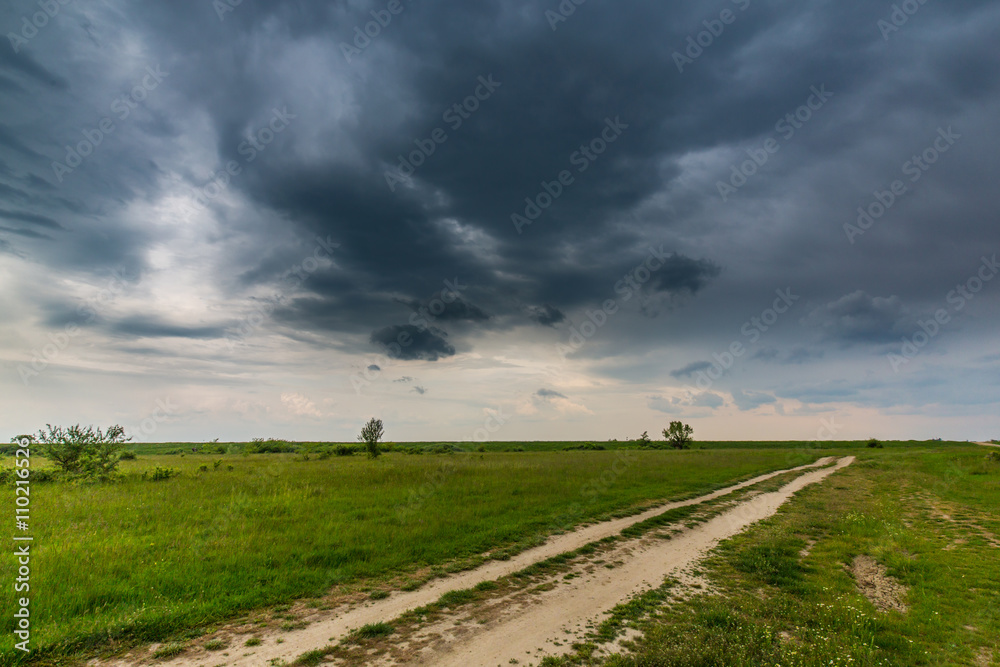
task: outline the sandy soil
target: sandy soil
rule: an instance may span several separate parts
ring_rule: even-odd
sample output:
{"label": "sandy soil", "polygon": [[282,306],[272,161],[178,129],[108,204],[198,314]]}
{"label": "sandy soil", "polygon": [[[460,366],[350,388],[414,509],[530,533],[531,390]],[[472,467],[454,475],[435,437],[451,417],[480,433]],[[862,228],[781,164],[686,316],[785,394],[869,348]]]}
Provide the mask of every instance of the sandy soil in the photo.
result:
{"label": "sandy soil", "polygon": [[1000,448],[1000,444],[997,444],[985,442],[978,442],[974,444],[978,444],[984,446],[992,447],[996,447]]}
{"label": "sandy soil", "polygon": [[[552,612],[533,610],[525,615],[506,619],[497,629],[478,635],[472,643],[456,645],[452,663],[444,655],[424,664],[457,665],[464,666],[506,664],[510,657],[524,658],[528,646],[533,650],[561,631],[558,627],[569,618],[581,620],[610,608],[643,587],[661,584],[665,575],[693,561],[721,539],[733,535],[747,525],[772,514],[795,491],[826,476],[854,460],[850,456],[829,468],[835,457],[824,457],[814,463],[789,470],[821,469],[806,473],[776,493],[763,494],[743,503],[683,537],[668,541],[642,541],[625,565],[591,581],[569,599],[557,598]],[[156,645],[135,651],[123,658],[88,663],[95,666],[122,667],[153,664],[169,667],[257,667],[273,660],[292,662],[302,653],[336,643],[352,630],[366,624],[389,621],[410,610],[436,601],[446,592],[464,589],[517,572],[535,563],[618,533],[623,529],[674,508],[710,501],[790,471],[783,470],[765,474],[697,498],[660,505],[637,515],[596,524],[550,538],[545,544],[525,551],[506,561],[490,561],[476,569],[432,581],[416,591],[395,592],[388,598],[331,610],[305,628],[284,632],[269,630],[254,634],[262,639],[262,645],[246,649],[242,644],[249,635],[234,635],[226,653],[193,647],[171,660],[152,660]],[[508,656],[500,662],[495,650]]]}
{"label": "sandy soil", "polygon": [[855,557],[851,568],[851,572],[859,589],[877,609],[883,612],[894,610],[904,613],[908,610],[904,602],[907,589],[888,574],[886,568],[869,556],[861,555]]}

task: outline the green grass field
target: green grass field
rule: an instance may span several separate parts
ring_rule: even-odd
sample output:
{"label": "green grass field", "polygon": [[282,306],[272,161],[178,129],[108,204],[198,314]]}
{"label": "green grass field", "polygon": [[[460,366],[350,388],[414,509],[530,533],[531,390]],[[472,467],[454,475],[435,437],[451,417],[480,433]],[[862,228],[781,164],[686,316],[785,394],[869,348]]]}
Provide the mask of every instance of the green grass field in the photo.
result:
{"label": "green grass field", "polygon": [[[562,451],[579,443],[492,443],[500,451],[416,455],[393,452],[373,461],[360,456],[317,456],[322,446],[300,442],[296,454],[149,454],[145,451],[184,451],[185,443],[140,446],[138,459],[122,462],[122,481],[102,484],[39,482],[32,486],[32,662],[64,665],[143,642],[184,640],[246,612],[324,595],[334,588],[413,587],[433,576],[479,564],[484,554],[503,559],[555,532],[596,519],[633,512],[656,501],[694,496],[763,472],[800,465],[827,454],[854,453],[860,462],[848,469],[849,486],[821,484],[744,538],[739,538],[710,566],[741,606],[731,607],[749,637],[774,638],[783,620],[818,617],[812,606],[846,590],[839,564],[852,551],[867,550],[884,558],[908,584],[919,573],[926,609],[957,614],[985,633],[997,628],[998,551],[949,554],[964,561],[941,561],[935,552],[919,556],[915,566],[893,554],[895,548],[918,554],[945,526],[914,516],[921,533],[905,538],[899,523],[921,502],[955,505],[950,516],[973,516],[984,529],[1000,535],[996,509],[1000,504],[1000,464],[988,463],[985,452],[963,443],[886,443],[886,449],[866,449],[863,443],[743,443],[726,449],[716,442],[691,451]],[[621,665],[758,664],[715,635],[729,625],[699,627],[700,606],[683,619],[651,625],[637,658]],[[738,548],[774,542],[780,556],[807,539],[820,539],[810,563],[761,600],[753,593],[768,581],[738,568]],[[13,618],[0,619],[0,664],[21,664],[24,655],[13,650]],[[797,662],[786,649],[779,664],[820,664],[830,651],[816,649]],[[16,562],[8,549],[0,555],[0,570],[6,582],[12,580]],[[157,468],[174,468],[178,475],[154,482],[147,474]],[[974,576],[978,594],[971,597],[961,590],[962,576]],[[405,444],[407,451],[437,450],[442,443]],[[917,661],[851,662],[850,664],[961,664]],[[14,608],[14,593],[8,586],[0,595],[4,608]],[[954,641],[950,619],[934,641]],[[669,658],[671,642],[682,642],[686,654]],[[0,489],[4,506],[14,506],[11,487]],[[891,648],[895,630],[875,637]],[[935,576],[975,568],[937,583]],[[967,656],[966,642],[948,655]],[[937,595],[951,595],[949,606],[939,606]],[[765,567],[792,567],[765,560]],[[972,603],[978,611],[956,609]],[[858,649],[850,656],[873,656]]]}
{"label": "green grass field", "polygon": [[[36,658],[83,654],[136,642],[165,640],[255,608],[323,594],[339,583],[388,580],[416,583],[430,571],[475,565],[488,550],[500,557],[535,543],[544,535],[615,512],[633,510],[652,501],[695,495],[759,473],[815,460],[814,450],[736,449],[724,451],[596,451],[423,455],[388,454],[374,461],[359,456],[319,458],[295,454],[233,455],[143,455],[122,464],[123,482],[107,484],[37,483],[32,486],[32,639]],[[8,665],[21,657],[13,650],[12,617],[0,619],[0,658]],[[157,467],[178,469],[180,475],[155,482],[140,475]],[[0,555],[0,571],[7,582],[16,568],[10,551]],[[1,597],[4,608],[13,608],[13,591],[6,587]],[[11,488],[0,491],[5,506],[14,506]]]}
{"label": "green grass field", "polygon": [[[599,448],[607,450],[634,449],[638,443],[633,440],[613,440],[609,441],[497,441],[481,443],[475,442],[421,442],[387,443],[387,447],[391,450],[415,453],[443,453],[437,450],[448,449],[457,452],[477,453],[482,452],[523,452],[568,451]],[[833,449],[840,450],[865,448],[867,441],[695,441],[693,449]],[[138,443],[129,445],[129,449],[139,454],[191,454],[195,448],[202,453],[241,453],[251,448],[253,443],[235,442],[192,443],[186,442],[169,442],[165,443]],[[289,446],[301,453],[314,453],[340,445],[359,447],[357,442],[334,443],[328,442],[288,442]],[[969,442],[935,441],[885,441],[884,446],[888,448],[905,448],[931,445],[939,447],[969,446]],[[655,444],[662,446],[663,442],[654,440]]]}

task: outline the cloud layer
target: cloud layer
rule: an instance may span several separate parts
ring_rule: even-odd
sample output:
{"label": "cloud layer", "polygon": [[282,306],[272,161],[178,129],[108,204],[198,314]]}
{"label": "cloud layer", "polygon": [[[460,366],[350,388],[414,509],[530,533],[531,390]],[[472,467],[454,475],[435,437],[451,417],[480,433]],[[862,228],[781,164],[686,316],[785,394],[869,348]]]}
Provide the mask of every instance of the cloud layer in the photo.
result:
{"label": "cloud layer", "polygon": [[[176,395],[182,407],[150,437],[249,437],[267,429],[302,437],[352,438],[359,413],[380,412],[396,420],[399,438],[474,438],[488,410],[512,410],[501,437],[610,437],[657,427],[664,412],[698,420],[698,431],[716,437],[815,437],[827,408],[851,416],[837,437],[940,435],[986,437],[997,424],[998,380],[989,342],[1000,318],[1000,282],[985,278],[998,245],[996,169],[1000,8],[987,1],[924,4],[899,30],[886,29],[893,7],[822,2],[724,2],[734,20],[718,26],[719,4],[588,3],[555,20],[558,3],[530,0],[451,6],[405,2],[384,26],[371,21],[385,6],[376,3],[249,0],[234,6],[202,2],[69,4],[43,26],[25,30],[38,6],[17,0],[0,9],[0,24],[15,35],[0,51],[0,250],[2,371],[12,433],[49,421],[140,421],[157,399]],[[775,290],[792,290],[802,298],[786,308],[774,300]],[[942,309],[949,316],[930,334],[927,323]],[[80,387],[97,387],[105,402],[81,396]]]}

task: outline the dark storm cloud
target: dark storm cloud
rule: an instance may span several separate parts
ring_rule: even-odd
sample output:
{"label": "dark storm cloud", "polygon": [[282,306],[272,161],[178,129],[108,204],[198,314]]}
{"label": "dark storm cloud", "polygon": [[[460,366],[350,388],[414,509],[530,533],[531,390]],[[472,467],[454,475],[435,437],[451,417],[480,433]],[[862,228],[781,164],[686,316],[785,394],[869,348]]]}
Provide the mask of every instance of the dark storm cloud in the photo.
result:
{"label": "dark storm cloud", "polygon": [[677,378],[692,377],[696,372],[706,370],[713,366],[709,361],[695,361],[683,367],[670,372],[670,376]]}
{"label": "dark storm cloud", "polygon": [[819,329],[830,340],[848,344],[876,344],[893,342],[916,326],[914,321],[898,297],[874,297],[860,290],[825,305],[811,312],[803,322],[809,326]]}
{"label": "dark storm cloud", "polygon": [[565,320],[566,318],[565,314],[548,304],[540,306],[532,306],[527,309],[529,318],[542,325],[551,327]]}
{"label": "dark storm cloud", "polygon": [[441,358],[455,355],[456,350],[444,337],[444,332],[422,328],[411,325],[394,325],[372,332],[370,339],[372,343],[381,347],[389,357],[402,360],[417,360],[436,361]]}
{"label": "dark storm cloud", "polygon": [[476,305],[467,302],[457,297],[454,301],[446,302],[440,299],[435,299],[429,304],[413,300],[407,304],[414,313],[418,313],[425,318],[435,320],[450,321],[484,322],[490,319],[489,315]]}
{"label": "dark storm cloud", "polygon": [[[5,253],[23,248],[53,273],[99,271],[122,263],[137,267],[181,226],[173,210],[155,225],[128,207],[198,190],[231,158],[243,168],[208,211],[218,225],[207,244],[240,239],[239,248],[205,269],[234,293],[274,283],[288,266],[274,246],[274,232],[337,238],[339,250],[271,315],[278,325],[335,340],[345,333],[384,348],[405,332],[414,338],[398,358],[435,360],[453,355],[480,331],[529,322],[556,329],[573,309],[591,308],[614,295],[614,285],[654,247],[675,250],[643,286],[642,296],[693,294],[706,305],[695,322],[663,317],[648,327],[620,327],[620,349],[662,348],[681,336],[699,342],[721,330],[728,339],[734,311],[756,316],[758,299],[790,284],[807,296],[814,309],[793,315],[830,346],[890,343],[909,331],[912,315],[976,267],[965,265],[983,245],[996,246],[995,123],[1000,12],[987,0],[929,4],[901,31],[885,41],[875,25],[887,8],[815,0],[754,3],[681,74],[673,57],[719,8],[706,4],[587,3],[553,32],[544,15],[553,3],[534,0],[457,5],[415,3],[348,65],[338,45],[371,16],[357,3],[247,1],[220,20],[209,2],[124,4],[46,29],[46,47],[0,56],[0,73],[10,90],[0,124],[0,193],[26,210],[3,232]],[[55,189],[51,167],[134,81],[104,83],[108,71],[142,69],[159,61],[171,75],[73,175]],[[964,138],[852,246],[842,226],[901,174],[901,166],[952,122]],[[715,186],[773,135],[782,147],[724,206]],[[451,335],[402,324],[457,275],[466,288],[436,316]],[[789,139],[776,132],[776,122],[805,105],[812,87],[826,85],[835,96]],[[239,147],[280,107],[296,117],[249,163]],[[403,184],[390,191],[385,177],[440,128],[448,135]],[[556,181],[563,170],[573,179],[520,235],[510,220]],[[483,76],[500,83],[457,127],[444,112],[474,95]],[[756,359],[790,364],[818,362],[824,352],[794,340],[782,352]],[[594,159],[573,163],[615,118],[623,132]],[[125,63],[125,50],[92,48],[91,37],[104,44],[120,30],[125,44],[144,44],[143,62]],[[120,323],[115,334],[142,336],[171,328]],[[682,378],[709,367],[702,361],[670,374]],[[60,230],[56,245],[34,227]],[[195,322],[185,325],[195,334],[212,332]]]}
{"label": "dark storm cloud", "polygon": [[708,284],[712,278],[719,276],[722,271],[721,267],[709,260],[701,259],[696,260],[679,254],[674,254],[664,262],[664,265],[652,274],[651,285],[654,290],[673,293],[683,291],[687,291],[695,295]]}

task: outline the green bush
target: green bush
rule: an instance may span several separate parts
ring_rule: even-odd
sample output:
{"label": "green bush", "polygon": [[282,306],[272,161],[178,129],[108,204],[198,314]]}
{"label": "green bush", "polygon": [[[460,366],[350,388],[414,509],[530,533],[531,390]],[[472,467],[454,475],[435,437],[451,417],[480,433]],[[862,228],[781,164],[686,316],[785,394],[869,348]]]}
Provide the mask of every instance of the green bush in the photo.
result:
{"label": "green bush", "polygon": [[570,445],[563,448],[563,451],[602,451],[607,450],[605,446],[591,442],[587,442],[574,445]]}
{"label": "green bush", "polygon": [[78,424],[65,428],[48,424],[45,429],[40,430],[37,439],[42,445],[42,453],[65,473],[96,479],[107,479],[115,473],[122,455],[125,450],[125,445],[131,438],[125,436],[124,428],[119,425],[112,425],[104,432],[91,426],[83,427]]}
{"label": "green bush", "polygon": [[338,445],[335,449],[335,454],[338,456],[352,456],[355,452],[355,448],[347,445]]}
{"label": "green bush", "polygon": [[134,460],[138,457],[135,452],[127,450],[121,452],[119,459],[122,460]]}
{"label": "green bush", "polygon": [[883,445],[878,439],[872,438],[867,441],[866,446],[869,448],[883,448]]}
{"label": "green bush", "polygon": [[252,442],[244,451],[248,453],[295,453],[296,447],[287,441],[270,438],[266,439],[260,438],[256,438]]}
{"label": "green bush", "polygon": [[157,466],[151,471],[143,471],[142,475],[142,479],[147,479],[151,481],[156,481],[167,480],[180,474],[178,470],[171,468],[164,468]]}

